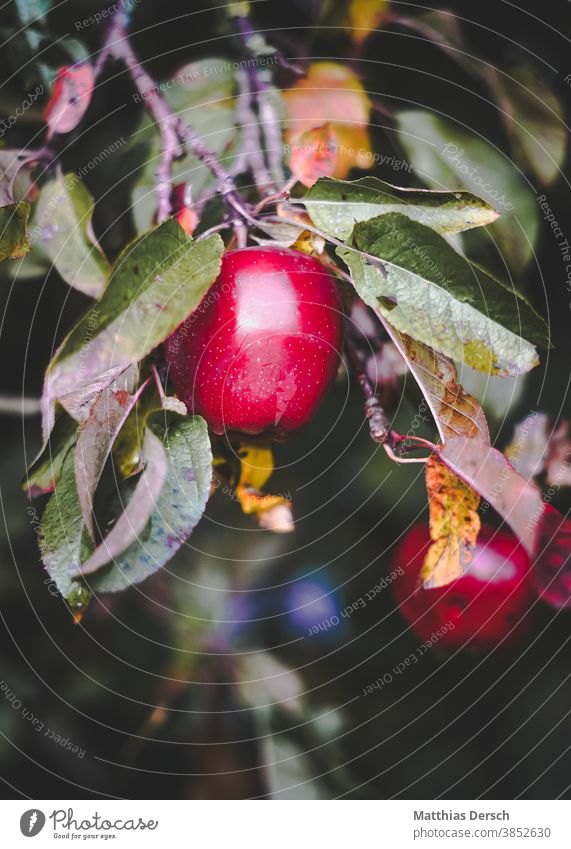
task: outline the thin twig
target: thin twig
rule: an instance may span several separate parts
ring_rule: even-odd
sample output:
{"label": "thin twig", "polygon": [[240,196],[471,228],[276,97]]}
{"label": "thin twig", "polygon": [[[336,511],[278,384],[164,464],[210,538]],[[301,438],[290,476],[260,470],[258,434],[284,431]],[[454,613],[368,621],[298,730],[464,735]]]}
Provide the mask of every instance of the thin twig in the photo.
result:
{"label": "thin twig", "polygon": [[105,54],[124,64],[146,107],[158,125],[161,133],[161,160],[157,175],[157,191],[159,199],[157,218],[160,222],[170,215],[170,193],[173,162],[184,155],[187,149],[200,159],[215,176],[218,184],[218,188],[226,203],[245,218],[249,217],[247,207],[240,199],[232,177],[224,168],[215,155],[204,143],[202,139],[191,126],[172,111],[153,79],[142,66],[131,45],[128,32],[129,16],[125,11],[115,11],[104,50]]}
{"label": "thin twig", "polygon": [[20,396],[0,396],[0,415],[21,416],[33,416],[41,413],[41,399],[37,398],[32,398]]}
{"label": "thin twig", "polygon": [[384,444],[390,436],[391,430],[390,423],[382,407],[372,383],[367,374],[363,356],[358,349],[354,339],[354,334],[348,326],[346,334],[345,345],[348,358],[365,399],[365,412],[369,422],[370,434],[372,439],[379,444]]}
{"label": "thin twig", "polygon": [[250,82],[250,76],[248,72],[239,72],[238,77],[240,90],[237,103],[237,121],[241,128],[242,134],[242,149],[233,168],[233,173],[241,173],[246,170],[250,170],[260,194],[264,195],[272,191],[272,179],[266,164],[260,136],[260,123],[256,115],[253,105],[253,93]]}
{"label": "thin twig", "polygon": [[[264,156],[271,181],[268,191],[275,192],[275,183],[281,183],[284,178],[282,162],[283,152],[281,123],[275,106],[272,102],[271,76],[266,68],[261,69],[248,62],[247,72],[253,97],[254,110],[265,142],[264,147]],[[269,51],[262,35],[253,31],[249,18],[243,15],[235,15],[235,19],[238,32],[240,36],[246,58],[256,63],[261,57],[265,58]]]}

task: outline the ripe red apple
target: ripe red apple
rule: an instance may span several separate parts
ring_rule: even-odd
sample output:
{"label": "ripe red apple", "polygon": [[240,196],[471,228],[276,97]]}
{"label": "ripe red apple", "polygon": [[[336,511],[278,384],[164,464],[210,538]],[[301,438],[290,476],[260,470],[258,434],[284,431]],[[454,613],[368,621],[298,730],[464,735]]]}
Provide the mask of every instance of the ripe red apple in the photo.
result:
{"label": "ripe red apple", "polygon": [[446,586],[433,589],[416,589],[419,573],[430,542],[427,525],[421,522],[407,533],[395,552],[393,567],[403,569],[405,573],[391,584],[391,590],[400,610],[420,639],[424,641],[431,639],[439,631],[446,631],[432,641],[434,645],[451,649],[463,646],[479,649],[489,649],[499,644],[512,645],[524,635],[529,625],[529,617],[525,617],[535,597],[529,556],[514,536],[489,526],[483,526],[466,573]]}
{"label": "ripe red apple", "polygon": [[166,341],[166,356],[175,390],[190,411],[202,415],[215,433],[236,432],[281,438],[303,425],[311,418],[337,370],[342,342],[342,307],[334,278],[326,272],[317,260],[294,250],[275,247],[253,247],[228,252],[224,255],[220,274],[198,308]]}

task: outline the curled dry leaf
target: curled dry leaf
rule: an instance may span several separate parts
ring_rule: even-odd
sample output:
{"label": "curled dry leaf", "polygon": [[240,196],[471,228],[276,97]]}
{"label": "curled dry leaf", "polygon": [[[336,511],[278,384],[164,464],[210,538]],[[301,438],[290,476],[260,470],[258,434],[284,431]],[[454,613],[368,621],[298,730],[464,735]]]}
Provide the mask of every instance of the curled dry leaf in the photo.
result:
{"label": "curled dry leaf", "polygon": [[81,121],[89,105],[95,81],[93,68],[89,62],[82,62],[75,65],[62,67],[58,72],[52,90],[52,94],[44,112],[44,119],[48,127],[48,139],[56,133],[62,134],[71,132]]}
{"label": "curled dry leaf", "polygon": [[484,498],[482,509],[486,510],[490,506],[508,523],[533,560],[534,578],[538,590],[543,600],[556,607],[571,607],[571,521],[548,503],[548,494],[544,497],[536,484],[520,475],[501,452],[478,440],[462,437],[455,437],[436,449],[436,454],[446,465]]}
{"label": "curled dry leaf", "polygon": [[[431,588],[444,585],[459,577],[470,562],[481,524],[478,513],[479,495],[459,477],[450,471],[443,462],[433,455],[428,460],[426,466],[426,485],[429,499],[430,535],[433,542],[426,555],[421,575],[424,585]],[[464,390],[458,381],[455,365],[450,359],[393,328],[389,323],[385,321],[385,326],[417,382],[430,408],[443,443],[449,439],[461,435],[469,439],[476,439],[484,445],[489,445],[490,441],[486,418],[478,402]]]}
{"label": "curled dry leaf", "polygon": [[429,405],[442,441],[454,436],[462,435],[476,437],[489,445],[490,437],[485,414],[476,399],[469,395],[458,382],[456,368],[452,360],[436,352],[428,346],[398,331],[389,322],[384,322],[385,326],[412,373]]}
{"label": "curled dry leaf", "polygon": [[480,519],[477,511],[480,500],[478,494],[433,455],[426,463],[426,485],[429,497],[430,531],[432,543],[425,557],[420,576],[426,589],[444,586],[462,575],[472,558],[472,551],[476,543],[480,527]]}
{"label": "curled dry leaf", "polygon": [[[300,80],[283,95],[287,114],[286,129],[286,144],[291,146],[297,168],[303,162],[304,185],[312,185],[322,173],[324,155],[315,144],[317,136],[311,135],[314,131],[328,126],[326,147],[334,150],[335,158],[333,170],[329,161],[329,154],[325,155],[327,174],[340,178],[346,177],[352,167],[365,168],[371,167],[372,157],[368,128],[371,103],[363,87],[355,74],[343,64],[325,61],[312,64],[306,77]],[[310,145],[305,157],[301,149],[309,138]],[[311,153],[315,149],[313,160]]]}
{"label": "curled dry leaf", "polygon": [[278,532],[288,532],[294,530],[294,525],[291,510],[291,502],[285,496],[266,494],[261,490],[274,470],[273,454],[271,448],[267,445],[248,443],[241,443],[238,449],[237,454],[240,460],[240,471],[235,490],[235,494],[244,513],[257,516],[260,527]]}

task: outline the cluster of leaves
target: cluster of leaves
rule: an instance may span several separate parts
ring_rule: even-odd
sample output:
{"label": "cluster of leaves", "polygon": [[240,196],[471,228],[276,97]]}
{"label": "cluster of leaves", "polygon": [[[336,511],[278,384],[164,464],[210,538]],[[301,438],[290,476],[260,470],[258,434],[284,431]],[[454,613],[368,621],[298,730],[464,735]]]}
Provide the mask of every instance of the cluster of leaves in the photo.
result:
{"label": "cluster of leaves", "polygon": [[[544,501],[537,485],[519,473],[491,443],[482,407],[459,384],[455,364],[463,363],[488,375],[512,376],[525,373],[539,363],[537,348],[551,344],[544,321],[517,290],[469,259],[461,240],[466,232],[486,228],[494,232],[513,270],[524,266],[538,232],[536,205],[524,180],[492,146],[426,111],[401,112],[394,117],[402,146],[429,188],[400,188],[373,177],[347,181],[351,168],[371,168],[375,159],[369,128],[372,103],[354,72],[337,62],[310,64],[304,76],[287,91],[270,90],[285,136],[284,163],[309,191],[302,197],[277,203],[276,216],[250,215],[250,238],[312,250],[348,272],[356,295],[373,310],[425,395],[439,435],[427,464],[432,542],[423,574],[426,585],[437,586],[451,581],[469,561],[479,528],[478,508],[480,495],[507,521],[537,562],[538,583],[552,603],[567,604],[571,594],[561,570],[559,543],[544,550],[548,533],[560,540],[570,529]],[[195,310],[217,276],[225,244],[218,234],[193,239],[189,232],[211,223],[209,201],[216,191],[216,177],[200,155],[172,161],[171,180],[189,187],[194,213],[184,229],[174,217],[154,227],[156,168],[163,151],[156,125],[146,116],[126,155],[143,151],[145,163],[137,172],[133,197],[138,236],[111,265],[96,241],[91,224],[93,200],[77,174],[53,174],[41,184],[31,223],[32,175],[40,154],[26,151],[0,151],[0,256],[13,260],[29,250],[94,302],[61,344],[47,369],[43,397],[44,448],[28,473],[25,486],[31,494],[50,494],[42,521],[42,555],[50,575],[73,607],[82,610],[90,591],[116,591],[140,581],[165,564],[189,536],[203,512],[211,489],[215,462],[205,422],[162,392],[160,345]],[[222,164],[231,168],[250,141],[229,60],[202,61],[199,74],[187,65],[163,95],[172,110],[190,124]],[[85,115],[95,80],[93,66],[84,61],[59,70],[45,114],[48,138],[73,132]],[[363,41],[363,19],[372,27],[389,20],[388,4],[350,3],[349,24]],[[257,510],[257,493],[269,475],[272,462],[264,458],[262,479],[248,478],[248,461],[237,475],[243,508]],[[515,215],[494,205],[478,185],[490,186],[529,224],[526,238],[514,239]],[[564,153],[558,136],[544,145],[550,161],[541,160],[538,177],[550,181]],[[514,111],[514,136],[523,160],[536,162],[522,134]],[[509,95],[523,112],[531,106],[517,87]],[[481,183],[465,177],[472,166],[480,171]]]}

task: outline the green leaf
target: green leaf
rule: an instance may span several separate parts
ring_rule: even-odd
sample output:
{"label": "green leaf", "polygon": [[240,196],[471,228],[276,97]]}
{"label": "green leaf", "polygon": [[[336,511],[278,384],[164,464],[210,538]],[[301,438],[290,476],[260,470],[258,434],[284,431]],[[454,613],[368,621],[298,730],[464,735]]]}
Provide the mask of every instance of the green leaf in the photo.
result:
{"label": "green leaf", "polygon": [[535,197],[528,183],[506,155],[483,138],[467,131],[439,116],[420,110],[398,112],[396,119],[400,140],[417,172],[427,185],[437,188],[466,189],[476,194],[496,208],[502,215],[490,228],[489,232],[494,238],[510,266],[515,270],[521,270],[532,256],[533,248],[539,236],[540,220]]}
{"label": "green leaf", "polygon": [[35,231],[41,241],[41,245],[66,283],[87,295],[97,299],[104,291],[110,272],[110,265],[95,241],[91,227],[91,221],[94,204],[92,197],[76,175],[68,174],[59,177],[46,185],[41,191],[35,215]]}
{"label": "green leaf", "polygon": [[136,240],[123,251],[116,264],[109,282],[101,298],[79,322],[63,342],[47,371],[43,403],[45,420],[49,421],[51,408],[55,401],[89,384],[104,373],[116,371],[143,358],[166,338],[197,307],[206,291],[218,276],[224,245],[217,233],[201,241],[195,241],[185,233],[173,218]]}
{"label": "green leaf", "polygon": [[15,0],[15,4],[21,21],[24,24],[43,22],[47,15],[52,4],[50,0]]}
{"label": "green leaf", "polygon": [[562,106],[557,96],[536,71],[531,66],[522,66],[517,68],[510,69],[504,74],[494,73],[495,87],[509,103],[510,113],[505,118],[516,156],[522,166],[547,184],[556,179],[565,158],[566,151],[567,133]]}
{"label": "green leaf", "polygon": [[83,523],[81,506],[78,495],[74,469],[74,446],[66,454],[61,467],[61,473],[54,490],[47,503],[41,522],[40,548],[43,561],[51,578],[56,584],[61,593],[66,599],[78,584],[73,580],[78,576],[80,560],[87,558],[91,550],[90,542]]}
{"label": "green leaf", "polygon": [[401,188],[372,177],[365,177],[352,182],[323,177],[319,179],[301,200],[317,228],[336,238],[343,240],[349,237],[356,223],[390,212],[400,212],[412,219],[428,225],[440,233],[454,233],[489,224],[497,219],[498,214],[490,204],[468,192],[451,192]]}
{"label": "green leaf", "polygon": [[[112,559],[114,563],[107,569],[101,570],[89,578],[89,586],[100,592],[116,592],[145,580],[168,561],[188,538],[201,518],[209,496],[212,477],[212,455],[206,422],[199,416],[181,416],[175,413],[156,413],[148,419],[149,432],[164,449],[166,462],[166,479],[156,502],[144,537],[141,532],[146,523],[130,515],[125,523],[120,518],[113,529],[85,565],[84,569],[97,568]],[[124,551],[124,543],[130,534],[136,538]],[[123,553],[116,554],[118,542]]]}
{"label": "green leaf", "polygon": [[353,234],[353,247],[371,256],[373,264],[361,254],[339,247],[337,252],[350,268],[354,284],[361,298],[400,331],[453,359],[490,373],[517,374],[528,370],[538,363],[535,345],[549,345],[546,324],[522,297],[461,256],[435,231],[398,213],[390,213],[356,225]]}
{"label": "green leaf", "polygon": [[[150,467],[144,470],[139,480],[144,480],[137,497],[137,488],[105,540],[93,551],[82,520],[82,512],[74,470],[74,450],[70,450],[65,459],[59,481],[47,504],[42,521],[41,549],[44,562],[51,577],[64,597],[72,598],[85,581],[92,592],[115,592],[140,582],[156,571],[168,561],[189,536],[201,517],[209,495],[212,473],[212,456],[206,423],[199,417],[188,417],[170,413],[158,413],[148,419],[149,429],[146,435],[145,458]],[[112,560],[106,568],[100,568]]]}
{"label": "green leaf", "polygon": [[7,259],[14,259],[25,255],[31,248],[26,229],[31,209],[29,202],[21,202],[0,207],[0,261]]}
{"label": "green leaf", "polygon": [[22,484],[24,490],[32,497],[53,491],[60,474],[63,462],[70,448],[75,442],[77,438],[77,422],[62,408],[58,406],[54,426],[47,442],[29,468]]}
{"label": "green leaf", "polygon": [[0,151],[0,207],[12,204],[17,200],[22,200],[23,196],[21,192],[15,191],[18,181],[20,175],[30,171],[37,159],[37,155],[18,149],[4,149]]}
{"label": "green leaf", "polygon": [[[162,93],[171,107],[181,118],[189,123],[226,168],[231,169],[234,160],[233,153],[237,138],[234,97],[236,85],[231,59],[214,57],[189,64],[181,69]],[[161,142],[156,124],[145,114],[141,127],[133,137],[131,148],[136,147],[139,155],[142,144],[147,148],[147,157],[142,166],[137,163],[137,182],[133,194],[132,206],[138,231],[143,231],[151,227],[156,211],[156,171],[161,157]],[[190,186],[192,199],[215,194],[215,179],[210,171],[198,157],[191,154],[173,163],[172,171],[173,183],[185,182]]]}

